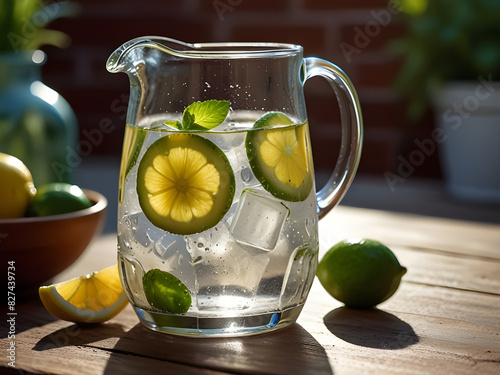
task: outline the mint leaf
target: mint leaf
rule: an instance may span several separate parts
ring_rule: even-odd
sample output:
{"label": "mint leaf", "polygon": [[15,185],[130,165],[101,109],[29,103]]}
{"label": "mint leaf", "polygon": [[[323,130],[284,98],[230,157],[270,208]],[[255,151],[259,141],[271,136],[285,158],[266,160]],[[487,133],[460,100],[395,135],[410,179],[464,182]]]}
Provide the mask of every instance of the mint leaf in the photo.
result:
{"label": "mint leaf", "polygon": [[167,125],[174,127],[180,130],[182,130],[182,123],[178,121],[165,121],[164,124]]}
{"label": "mint leaf", "polygon": [[182,129],[184,130],[188,130],[192,129],[193,125],[194,125],[195,117],[192,113],[188,112],[187,109],[186,109],[183,114],[182,121]]}
{"label": "mint leaf", "polygon": [[180,130],[194,130],[203,131],[211,129],[221,124],[227,116],[229,112],[229,101],[208,100],[203,102],[195,102],[190,105],[184,110],[182,118],[182,123],[179,121],[165,121],[164,124],[175,127]]}
{"label": "mint leaf", "polygon": [[207,130],[207,129],[195,123],[195,116],[191,113],[187,111],[185,111],[183,115],[182,131],[183,130],[192,130],[203,131]]}
{"label": "mint leaf", "polygon": [[[227,116],[229,112],[229,101],[208,100],[203,102],[197,102],[193,103],[186,108],[183,115],[183,123],[185,117],[189,116],[190,120],[192,116],[194,124],[198,125],[206,129],[211,129],[221,124]],[[183,124],[185,129],[187,127]]]}

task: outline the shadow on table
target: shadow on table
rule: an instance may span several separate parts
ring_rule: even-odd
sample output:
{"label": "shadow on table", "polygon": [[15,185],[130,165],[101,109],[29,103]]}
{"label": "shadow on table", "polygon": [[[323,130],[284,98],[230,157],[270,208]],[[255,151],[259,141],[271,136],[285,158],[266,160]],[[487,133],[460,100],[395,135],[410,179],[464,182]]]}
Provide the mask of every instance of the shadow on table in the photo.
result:
{"label": "shadow on table", "polygon": [[[39,297],[38,298],[38,293],[31,298],[20,301],[16,299],[15,312],[17,314],[14,318],[16,322],[15,327],[16,335],[36,327],[42,326],[58,320],[47,311],[43,305]],[[8,311],[6,305],[3,311]],[[11,318],[7,315],[7,319]]]}
{"label": "shadow on table", "polygon": [[373,348],[393,350],[402,349],[415,344],[419,342],[419,338],[410,325],[392,314],[376,309],[363,310],[340,307],[327,314],[324,318],[324,322],[327,328],[337,337],[345,341],[355,345]]}
{"label": "shadow on table", "polygon": [[320,344],[305,330],[300,325],[296,323],[289,327],[276,332],[241,338],[188,338],[155,332],[145,328],[139,323],[120,338],[114,347],[104,374],[112,374],[121,373],[125,369],[132,373],[137,370],[146,373],[160,371],[164,373],[181,373],[186,374],[197,373],[204,369],[210,371],[218,371],[230,373],[248,373],[257,374],[261,373],[284,374],[322,374],[329,375],[333,374],[326,353]]}
{"label": "shadow on table", "polygon": [[125,332],[122,325],[114,323],[106,323],[102,324],[72,324],[51,333],[40,339],[32,349],[36,351],[42,351],[69,346],[79,346],[86,345],[114,337],[119,337],[123,336]]}

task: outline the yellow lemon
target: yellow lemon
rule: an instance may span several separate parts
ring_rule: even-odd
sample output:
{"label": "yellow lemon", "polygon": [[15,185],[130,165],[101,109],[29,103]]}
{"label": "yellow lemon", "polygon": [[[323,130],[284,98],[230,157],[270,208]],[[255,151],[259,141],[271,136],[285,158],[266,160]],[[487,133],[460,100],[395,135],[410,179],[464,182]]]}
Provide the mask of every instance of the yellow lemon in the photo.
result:
{"label": "yellow lemon", "polygon": [[137,177],[137,191],[140,205],[148,219],[156,226],[175,234],[191,234],[200,232],[215,226],[223,217],[231,205],[235,189],[234,175],[228,160],[224,153],[217,146],[207,139],[193,134],[173,134],[163,137],[156,141],[148,148],[139,165]]}
{"label": "yellow lemon", "polygon": [[28,205],[36,192],[31,173],[22,161],[15,157],[4,153],[0,153],[0,219],[16,218],[23,217]]}
{"label": "yellow lemon", "polygon": [[128,302],[120,281],[117,265],[114,265],[93,273],[76,278],[71,280],[48,286],[43,286],[39,288],[39,295],[45,307],[51,314],[60,319],[73,322],[88,323],[99,323],[110,319],[124,309]]}
{"label": "yellow lemon", "polygon": [[293,202],[302,201],[308,197],[312,187],[312,170],[311,165],[312,161],[307,123],[296,125],[285,115],[280,112],[269,112],[258,119],[255,123],[252,130],[248,132],[245,143],[246,150],[250,165],[254,174],[265,189],[277,198]]}

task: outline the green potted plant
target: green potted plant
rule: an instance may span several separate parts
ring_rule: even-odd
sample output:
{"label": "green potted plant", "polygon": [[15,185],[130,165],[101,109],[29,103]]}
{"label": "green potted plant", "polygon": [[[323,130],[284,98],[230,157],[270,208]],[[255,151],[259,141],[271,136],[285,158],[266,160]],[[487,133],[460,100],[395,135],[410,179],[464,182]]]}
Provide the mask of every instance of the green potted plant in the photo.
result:
{"label": "green potted plant", "polygon": [[434,110],[436,131],[432,141],[439,145],[442,167],[448,190],[456,198],[477,202],[500,202],[500,174],[496,166],[500,164],[500,1],[494,0],[400,0],[404,3],[419,4],[410,11],[413,7],[402,7],[406,12],[400,14],[408,29],[404,36],[394,41],[391,48],[403,57],[403,64],[396,81],[396,89],[409,97],[408,115],[413,121],[419,118],[430,108]]}
{"label": "green potted plant", "polygon": [[41,67],[45,62],[46,56],[38,47],[49,44],[63,47],[69,44],[69,37],[62,32],[46,29],[47,25],[56,18],[75,14],[75,3],[55,2],[45,3],[41,0],[1,0],[0,5],[0,151],[17,157],[25,163],[32,173],[35,184],[39,185],[51,182],[69,182],[70,174],[66,159],[69,146],[75,151],[77,138],[77,123],[76,118],[69,104],[56,92],[41,82]]}

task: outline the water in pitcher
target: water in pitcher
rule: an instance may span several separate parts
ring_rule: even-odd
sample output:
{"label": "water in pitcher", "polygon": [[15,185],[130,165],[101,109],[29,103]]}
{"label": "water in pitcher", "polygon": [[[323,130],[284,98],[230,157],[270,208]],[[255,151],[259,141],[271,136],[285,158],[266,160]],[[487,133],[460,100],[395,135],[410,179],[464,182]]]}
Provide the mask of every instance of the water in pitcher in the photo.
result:
{"label": "water in pitcher", "polygon": [[[232,329],[244,331],[246,326],[256,332],[267,329],[278,321],[295,320],[302,308],[313,280],[316,268],[318,249],[316,200],[312,159],[307,122],[279,126],[255,128],[254,123],[260,114],[249,112],[235,113],[213,130],[182,132],[165,125],[165,118],[143,118],[140,127],[126,126],[120,177],[118,237],[118,259],[124,288],[140,319],[152,329],[195,334],[201,329],[230,334]],[[166,197],[164,185],[154,185],[163,177],[167,186],[172,175],[187,174],[189,168],[195,170],[190,178],[206,177],[200,188],[210,191],[212,183],[222,198],[211,203],[211,214],[205,215],[203,203],[187,218],[181,209],[176,214],[173,200],[163,206],[159,202]],[[147,293],[154,272],[164,281],[162,285],[172,294],[185,293],[177,303],[184,306],[170,308]],[[277,160],[276,148],[284,148],[296,164]],[[164,223],[150,208],[166,211],[175,219]],[[176,170],[174,157],[182,151],[184,165]],[[168,280],[175,280],[176,287],[169,288]],[[167,166],[159,162],[168,157]]]}

